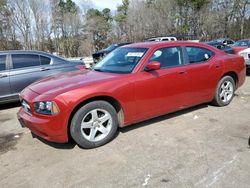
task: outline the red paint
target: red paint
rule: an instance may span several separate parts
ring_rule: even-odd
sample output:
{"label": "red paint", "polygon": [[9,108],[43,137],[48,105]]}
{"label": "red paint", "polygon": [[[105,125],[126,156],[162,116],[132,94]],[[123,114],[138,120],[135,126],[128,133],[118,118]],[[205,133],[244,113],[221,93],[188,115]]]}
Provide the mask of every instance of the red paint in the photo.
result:
{"label": "red paint", "polygon": [[84,65],[77,65],[79,66],[75,66],[80,70],[82,70],[86,69],[86,66]]}
{"label": "red paint", "polygon": [[240,52],[248,48],[249,47],[241,46],[232,46],[233,49],[235,54],[239,55]]}
{"label": "red paint", "polygon": [[[146,54],[131,74],[119,74],[91,71],[93,70],[85,70],[72,73],[67,73],[44,79],[33,84],[28,87],[21,93],[20,98],[26,100],[31,107],[32,115],[28,115],[21,107],[18,116],[30,130],[41,137],[51,141],[60,142],[68,142],[68,128],[71,116],[75,108],[83,102],[91,98],[106,96],[111,97],[119,102],[124,113],[124,120],[123,125],[127,125],[167,113],[199,104],[212,101],[218,81],[222,78],[223,75],[229,72],[234,72],[238,78],[237,87],[241,86],[245,80],[245,74],[246,68],[242,57],[234,55],[228,55],[223,52],[205,44],[188,42],[152,42],[148,43],[140,43],[128,45],[131,47],[138,47],[149,48]],[[152,54],[159,48],[171,46],[194,46],[203,47],[211,50],[215,53],[214,57],[205,63],[189,64],[178,67],[162,69],[157,68],[157,62],[153,63],[153,69],[158,69],[153,71],[144,71],[144,68]],[[61,112],[57,115],[53,116],[39,115],[34,112],[34,103],[39,101],[55,101]]]}

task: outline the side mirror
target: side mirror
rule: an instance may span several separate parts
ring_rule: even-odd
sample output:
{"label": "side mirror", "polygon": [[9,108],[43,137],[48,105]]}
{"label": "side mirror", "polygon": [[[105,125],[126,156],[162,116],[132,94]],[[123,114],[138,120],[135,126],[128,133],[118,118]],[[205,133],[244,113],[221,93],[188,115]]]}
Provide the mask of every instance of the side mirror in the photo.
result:
{"label": "side mirror", "polygon": [[160,69],[160,65],[161,67],[160,62],[156,61],[152,61],[150,62],[149,62],[145,68],[146,71],[151,71]]}

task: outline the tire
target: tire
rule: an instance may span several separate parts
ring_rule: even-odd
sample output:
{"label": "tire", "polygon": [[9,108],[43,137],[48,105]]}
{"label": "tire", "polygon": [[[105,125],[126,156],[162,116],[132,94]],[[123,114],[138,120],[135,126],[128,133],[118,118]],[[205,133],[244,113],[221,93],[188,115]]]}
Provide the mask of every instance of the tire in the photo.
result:
{"label": "tire", "polygon": [[118,125],[118,120],[117,113],[113,106],[109,103],[105,101],[94,101],[86,104],[77,111],[74,115],[71,122],[70,128],[70,132],[71,136],[76,143],[82,148],[89,149],[101,146],[111,141],[115,136],[117,131]]}
{"label": "tire", "polygon": [[230,76],[224,76],[219,82],[216,88],[214,99],[213,98],[212,104],[216,105],[217,106],[225,106],[229,104],[232,100],[233,99],[236,88],[234,79]]}
{"label": "tire", "polygon": [[250,75],[250,68],[247,68],[246,70],[246,74],[247,76]]}

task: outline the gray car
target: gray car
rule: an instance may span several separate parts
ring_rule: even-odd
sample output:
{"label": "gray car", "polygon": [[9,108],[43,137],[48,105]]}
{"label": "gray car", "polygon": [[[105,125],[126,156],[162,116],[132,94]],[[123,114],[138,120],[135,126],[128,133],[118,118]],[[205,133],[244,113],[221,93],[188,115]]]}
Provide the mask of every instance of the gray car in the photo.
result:
{"label": "gray car", "polygon": [[0,54],[0,104],[19,100],[18,99],[18,94],[26,87],[38,79],[57,74],[63,72],[75,71],[84,68],[83,62],[75,62],[77,61],[72,62],[64,59],[44,52],[36,51],[1,51]]}

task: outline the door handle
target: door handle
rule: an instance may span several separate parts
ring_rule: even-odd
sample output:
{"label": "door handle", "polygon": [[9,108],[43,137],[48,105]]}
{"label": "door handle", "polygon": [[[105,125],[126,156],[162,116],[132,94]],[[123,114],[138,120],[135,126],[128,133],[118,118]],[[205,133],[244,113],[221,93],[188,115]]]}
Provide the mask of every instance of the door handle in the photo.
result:
{"label": "door handle", "polygon": [[42,68],[39,70],[43,71],[47,71],[51,69],[47,68]]}
{"label": "door handle", "polygon": [[0,74],[0,78],[4,78],[9,76],[5,74]]}
{"label": "door handle", "polygon": [[220,65],[215,65],[215,68],[220,68]]}
{"label": "door handle", "polygon": [[181,71],[178,73],[182,75],[188,73],[185,71]]}

